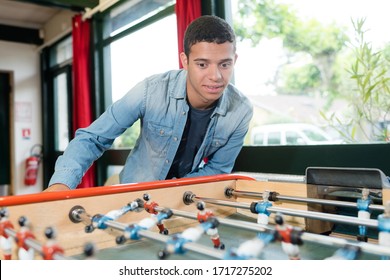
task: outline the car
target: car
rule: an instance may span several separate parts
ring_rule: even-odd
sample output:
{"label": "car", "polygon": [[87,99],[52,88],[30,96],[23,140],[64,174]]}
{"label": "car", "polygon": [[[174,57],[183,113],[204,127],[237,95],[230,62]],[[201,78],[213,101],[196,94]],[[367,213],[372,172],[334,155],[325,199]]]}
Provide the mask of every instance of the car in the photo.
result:
{"label": "car", "polygon": [[311,124],[301,123],[281,123],[279,124],[274,124],[264,125],[252,128],[251,133],[251,145],[258,146],[283,145],[311,145],[334,144],[339,144],[343,141],[337,139],[333,139],[330,135],[320,128],[316,126]]}

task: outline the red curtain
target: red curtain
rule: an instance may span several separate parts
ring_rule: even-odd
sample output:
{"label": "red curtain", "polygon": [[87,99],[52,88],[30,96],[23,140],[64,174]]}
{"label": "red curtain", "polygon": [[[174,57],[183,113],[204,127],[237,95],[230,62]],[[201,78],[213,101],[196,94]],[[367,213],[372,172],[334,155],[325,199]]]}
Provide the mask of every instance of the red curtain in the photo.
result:
{"label": "red curtain", "polygon": [[[178,41],[178,48],[179,54],[184,50],[183,44],[184,34],[187,27],[193,20],[201,16],[201,0],[190,0],[192,1],[184,0],[176,0],[176,4],[175,8],[177,19]],[[179,65],[181,69],[182,67],[181,62],[179,57]]]}
{"label": "red curtain", "polygon": [[[91,67],[90,44],[91,32],[90,21],[82,21],[82,15],[77,15],[73,17],[72,24],[73,52],[73,128],[74,132],[79,128],[87,127],[92,123],[93,119],[91,104],[91,87],[90,83],[91,79]],[[95,165],[93,165],[85,174],[81,183],[77,188],[86,188],[96,186],[95,177]]]}

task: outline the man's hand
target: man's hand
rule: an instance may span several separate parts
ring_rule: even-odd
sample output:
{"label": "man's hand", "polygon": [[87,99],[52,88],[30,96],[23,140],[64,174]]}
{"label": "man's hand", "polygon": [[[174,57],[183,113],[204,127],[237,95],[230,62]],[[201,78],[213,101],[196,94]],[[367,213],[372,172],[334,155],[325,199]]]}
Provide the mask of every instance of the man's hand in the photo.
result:
{"label": "man's hand", "polygon": [[67,186],[63,184],[54,184],[52,185],[46,189],[45,188],[44,192],[59,191],[66,191],[71,189]]}

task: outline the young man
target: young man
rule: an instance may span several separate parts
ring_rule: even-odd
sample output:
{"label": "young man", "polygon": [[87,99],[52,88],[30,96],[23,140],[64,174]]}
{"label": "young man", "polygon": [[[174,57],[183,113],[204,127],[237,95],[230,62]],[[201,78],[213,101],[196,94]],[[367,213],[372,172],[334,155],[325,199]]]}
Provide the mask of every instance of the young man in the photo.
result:
{"label": "young man", "polygon": [[139,182],[230,173],[244,140],[252,114],[252,106],[248,99],[230,83],[237,57],[235,35],[230,26],[223,20],[214,16],[202,16],[191,23],[187,28],[184,40],[184,52],[179,55],[184,69],[171,71],[150,77],[139,83],[122,98],[113,104],[96,120],[87,128],[79,129],[62,156],[57,159],[54,173],[50,181],[48,190],[63,190],[76,188],[88,168],[112,145],[113,141],[137,120],[141,119],[141,132],[135,146],[129,155],[120,176],[120,183]]}

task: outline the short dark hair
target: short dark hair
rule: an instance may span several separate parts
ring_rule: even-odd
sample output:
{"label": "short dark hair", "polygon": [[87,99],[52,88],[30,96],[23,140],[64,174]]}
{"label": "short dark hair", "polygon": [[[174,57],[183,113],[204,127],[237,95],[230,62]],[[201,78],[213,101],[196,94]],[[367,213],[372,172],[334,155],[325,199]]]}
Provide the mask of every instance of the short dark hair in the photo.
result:
{"label": "short dark hair", "polygon": [[190,52],[190,48],[195,44],[201,42],[206,42],[213,43],[222,44],[226,42],[231,42],[236,48],[236,40],[234,31],[228,23],[220,17],[208,15],[206,15],[198,18],[191,22],[187,28],[185,33],[184,40],[184,52],[188,58]]}

